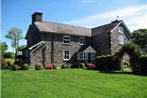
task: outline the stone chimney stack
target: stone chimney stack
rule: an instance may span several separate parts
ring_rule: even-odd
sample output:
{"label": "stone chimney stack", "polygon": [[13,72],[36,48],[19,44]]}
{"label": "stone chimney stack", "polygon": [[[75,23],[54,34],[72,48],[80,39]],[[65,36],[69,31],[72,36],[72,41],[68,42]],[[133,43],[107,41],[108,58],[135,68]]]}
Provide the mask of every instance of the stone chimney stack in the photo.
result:
{"label": "stone chimney stack", "polygon": [[35,22],[42,22],[42,14],[44,13],[36,12],[32,14],[32,24]]}

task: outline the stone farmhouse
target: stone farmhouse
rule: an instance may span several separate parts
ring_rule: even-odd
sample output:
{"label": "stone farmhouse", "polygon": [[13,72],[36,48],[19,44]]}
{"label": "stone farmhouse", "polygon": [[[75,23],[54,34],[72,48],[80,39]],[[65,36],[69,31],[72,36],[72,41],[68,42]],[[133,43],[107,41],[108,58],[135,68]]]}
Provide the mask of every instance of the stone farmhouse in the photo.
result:
{"label": "stone farmhouse", "polygon": [[99,55],[115,54],[115,53],[119,51],[123,44],[131,40],[131,34],[129,30],[125,24],[122,20],[116,20],[111,22],[111,23],[96,27],[92,28],[87,28],[76,26],[58,23],[52,22],[43,21],[43,14],[39,12],[35,12],[32,16],[32,24],[30,24],[25,38],[27,41],[27,48],[23,50],[23,55],[27,56],[28,57],[28,61],[30,64],[30,69],[34,69],[36,64],[41,64],[45,66],[47,64],[57,64],[62,65],[65,63],[81,62],[88,63],[94,63],[95,61],[95,57]]}

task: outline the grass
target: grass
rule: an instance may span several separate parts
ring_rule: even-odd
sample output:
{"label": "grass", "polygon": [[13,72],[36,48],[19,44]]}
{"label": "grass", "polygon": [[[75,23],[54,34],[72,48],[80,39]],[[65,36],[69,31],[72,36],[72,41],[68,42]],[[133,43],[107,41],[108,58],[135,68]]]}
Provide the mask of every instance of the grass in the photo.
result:
{"label": "grass", "polygon": [[147,77],[145,76],[138,76],[130,74],[114,73],[103,73],[96,71],[85,70],[79,69],[64,69],[60,70],[52,70],[32,71],[1,71],[2,77],[2,82],[1,89],[2,98],[147,98]]}

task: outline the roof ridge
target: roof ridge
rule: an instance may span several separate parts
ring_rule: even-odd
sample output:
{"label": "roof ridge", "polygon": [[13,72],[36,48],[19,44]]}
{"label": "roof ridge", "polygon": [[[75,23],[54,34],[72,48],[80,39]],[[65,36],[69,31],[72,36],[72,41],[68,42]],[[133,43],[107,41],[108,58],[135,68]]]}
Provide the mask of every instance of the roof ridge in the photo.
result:
{"label": "roof ridge", "polygon": [[69,24],[63,23],[53,22],[47,21],[43,21],[41,22],[51,23],[63,25],[74,27],[78,27],[86,29],[93,29],[91,28],[90,28],[79,26]]}

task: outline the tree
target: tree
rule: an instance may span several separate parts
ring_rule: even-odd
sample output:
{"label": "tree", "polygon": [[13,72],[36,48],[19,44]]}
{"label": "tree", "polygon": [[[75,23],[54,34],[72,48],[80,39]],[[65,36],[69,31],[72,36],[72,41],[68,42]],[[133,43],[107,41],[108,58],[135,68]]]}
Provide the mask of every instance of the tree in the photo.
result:
{"label": "tree", "polygon": [[132,40],[135,44],[139,45],[141,48],[146,47],[147,43],[147,29],[139,29],[134,31],[133,30],[132,36],[133,34]]}
{"label": "tree", "polygon": [[0,56],[1,60],[1,66],[0,67],[3,68],[8,65],[7,64],[5,61],[3,56],[6,51],[8,48],[8,46],[6,42],[0,42],[1,52],[1,58]]}
{"label": "tree", "polygon": [[1,52],[1,57],[3,55],[8,48],[8,46],[6,42],[0,42]]}
{"label": "tree", "polygon": [[23,40],[22,30],[18,28],[11,28],[8,32],[8,33],[5,37],[11,40],[12,40],[12,44],[10,45],[14,48],[12,49],[16,49],[15,50],[16,55],[18,51],[17,50],[18,46],[19,48],[19,42],[22,38]]}
{"label": "tree", "polygon": [[25,48],[26,48],[26,45],[22,45],[18,47],[18,51],[20,51]]}

